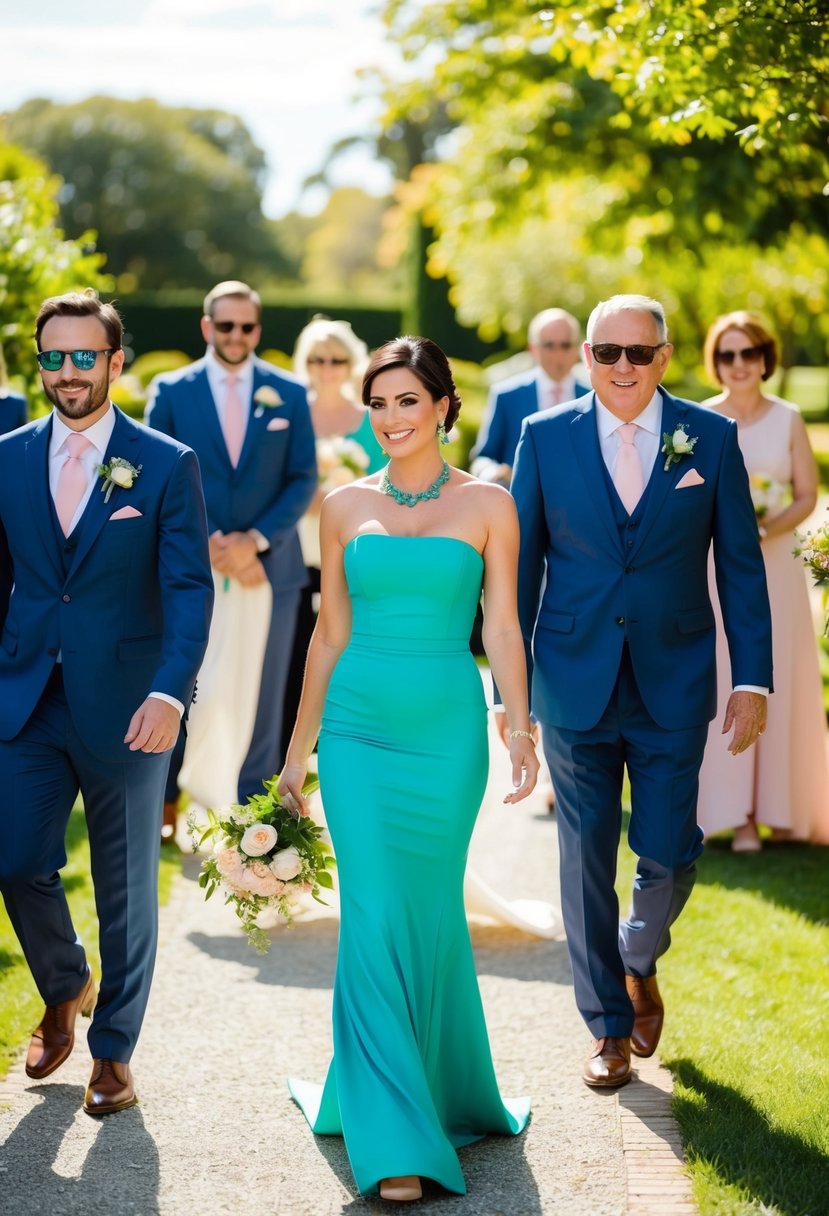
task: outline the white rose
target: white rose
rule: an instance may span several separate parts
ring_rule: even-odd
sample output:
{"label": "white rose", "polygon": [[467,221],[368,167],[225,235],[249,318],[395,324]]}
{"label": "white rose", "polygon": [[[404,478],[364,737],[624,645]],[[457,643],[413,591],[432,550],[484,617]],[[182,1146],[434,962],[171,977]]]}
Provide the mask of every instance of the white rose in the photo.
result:
{"label": "white rose", "polygon": [[270,863],[270,869],[275,877],[283,881],[288,881],[296,877],[301,871],[303,867],[303,862],[301,857],[294,846],[289,847],[277,853]]}
{"label": "white rose", "polygon": [[684,429],[679,428],[673,433],[672,440],[672,445],[675,452],[679,453],[683,453],[692,451],[692,446],[687,434]]}
{"label": "white rose", "polygon": [[240,848],[248,857],[257,857],[266,854],[276,844],[278,836],[276,830],[272,825],[264,824],[254,824],[246,830],[240,842]]}
{"label": "white rose", "polygon": [[132,470],[119,466],[114,466],[109,475],[112,482],[120,487],[129,489],[133,486],[134,476]]}
{"label": "white rose", "polygon": [[263,385],[258,389],[254,395],[255,402],[264,406],[273,407],[282,405],[283,401],[278,392],[271,385]]}

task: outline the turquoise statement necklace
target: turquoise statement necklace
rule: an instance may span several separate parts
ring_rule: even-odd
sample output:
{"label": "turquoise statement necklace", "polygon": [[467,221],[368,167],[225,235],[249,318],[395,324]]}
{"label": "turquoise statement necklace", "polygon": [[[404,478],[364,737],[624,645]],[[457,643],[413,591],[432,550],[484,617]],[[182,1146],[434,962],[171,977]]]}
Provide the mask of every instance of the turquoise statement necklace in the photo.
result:
{"label": "turquoise statement necklace", "polygon": [[383,493],[389,495],[399,504],[412,508],[419,502],[439,498],[441,488],[449,480],[450,470],[447,462],[443,461],[442,471],[433,483],[424,491],[413,494],[405,492],[394,485],[389,476],[389,465],[384,469],[381,479],[380,488]]}

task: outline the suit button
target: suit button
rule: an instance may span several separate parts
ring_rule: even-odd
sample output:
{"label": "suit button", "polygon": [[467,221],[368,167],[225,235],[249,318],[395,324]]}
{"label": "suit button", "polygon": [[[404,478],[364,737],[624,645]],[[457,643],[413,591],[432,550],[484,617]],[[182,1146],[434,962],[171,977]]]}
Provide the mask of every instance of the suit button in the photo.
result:
{"label": "suit button", "polygon": [[625,618],[622,616],[618,616],[616,619],[616,623],[619,625],[624,625],[625,623]]}
{"label": "suit button", "polygon": [[47,653],[51,656],[56,656],[59,652],[57,648],[48,648]]}
{"label": "suit button", "polygon": [[629,565],[629,566],[625,567],[625,573],[629,574],[633,572],[634,572],[634,567]]}
{"label": "suit button", "polygon": [[627,543],[627,547],[629,548],[633,547],[633,543],[635,543],[631,540],[628,540]]}
{"label": "suit button", "polygon": [[62,602],[67,603],[71,602],[71,596],[65,593],[62,597]]}

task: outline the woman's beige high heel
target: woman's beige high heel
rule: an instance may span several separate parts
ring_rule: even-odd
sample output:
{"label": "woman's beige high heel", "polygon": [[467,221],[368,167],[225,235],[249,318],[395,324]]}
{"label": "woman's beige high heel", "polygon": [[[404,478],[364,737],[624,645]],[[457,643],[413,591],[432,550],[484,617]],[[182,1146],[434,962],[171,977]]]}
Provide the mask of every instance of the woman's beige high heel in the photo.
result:
{"label": "woman's beige high heel", "polygon": [[394,1177],[381,1180],[379,1187],[381,1197],[386,1200],[401,1202],[407,1202],[422,1199],[422,1190],[419,1176],[405,1176],[403,1177]]}

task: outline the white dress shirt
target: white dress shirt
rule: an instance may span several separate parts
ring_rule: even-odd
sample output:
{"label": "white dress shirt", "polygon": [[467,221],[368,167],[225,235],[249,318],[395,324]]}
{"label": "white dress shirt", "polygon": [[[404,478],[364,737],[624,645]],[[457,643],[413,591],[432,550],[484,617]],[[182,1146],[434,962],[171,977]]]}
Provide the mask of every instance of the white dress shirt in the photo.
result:
{"label": "white dress shirt", "polygon": [[[558,382],[549,377],[539,365],[536,369],[536,381],[539,410],[544,410],[574,399],[576,395],[576,380],[572,374]],[[556,401],[556,390],[560,390],[560,394]]]}
{"label": "white dress shirt", "polygon": [[[116,416],[111,404],[108,410],[98,421],[80,433],[88,440],[90,445],[79,458],[88,479],[88,487],[77,507],[70,525],[70,533],[77,524],[87,505],[93,490],[102,486],[98,471],[99,466],[103,463],[115,424]],[[58,412],[54,410],[52,416],[52,431],[49,448],[48,462],[49,488],[54,503],[60,472],[69,455],[65,442],[67,437],[76,433],[64,423]],[[176,708],[180,716],[184,713],[184,705],[177,699],[167,694],[154,691],[148,695],[166,702]],[[62,661],[62,656],[58,655],[57,662]]]}

